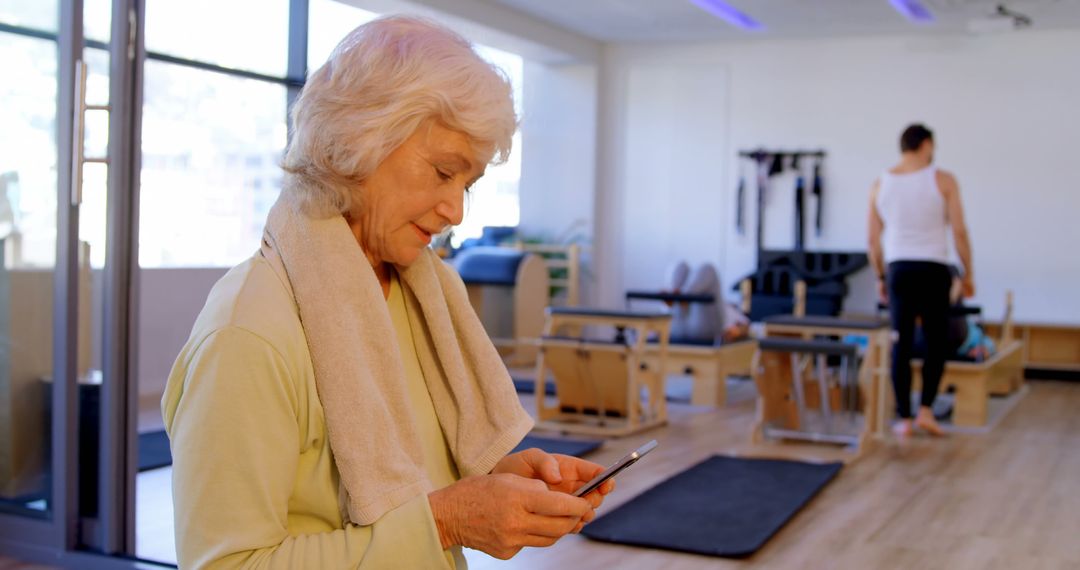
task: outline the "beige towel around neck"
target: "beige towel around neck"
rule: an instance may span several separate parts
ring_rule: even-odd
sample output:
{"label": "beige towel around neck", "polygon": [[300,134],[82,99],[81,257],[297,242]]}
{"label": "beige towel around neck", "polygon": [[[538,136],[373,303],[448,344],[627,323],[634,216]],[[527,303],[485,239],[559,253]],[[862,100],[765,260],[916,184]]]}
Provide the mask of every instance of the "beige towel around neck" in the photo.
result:
{"label": "beige towel around neck", "polygon": [[[346,496],[348,520],[361,525],[371,524],[387,512],[415,497],[434,490],[423,469],[421,447],[407,393],[404,370],[387,304],[375,273],[342,216],[316,220],[301,213],[286,189],[270,211],[264,238],[281,260],[291,285],[309,347],[319,396],[325,413],[329,438]],[[426,249],[412,265],[397,270],[421,309],[410,313],[419,359],[438,419],[461,476],[487,474],[529,431],[534,423],[520,404],[506,368],[472,308],[460,277],[431,251]]]}

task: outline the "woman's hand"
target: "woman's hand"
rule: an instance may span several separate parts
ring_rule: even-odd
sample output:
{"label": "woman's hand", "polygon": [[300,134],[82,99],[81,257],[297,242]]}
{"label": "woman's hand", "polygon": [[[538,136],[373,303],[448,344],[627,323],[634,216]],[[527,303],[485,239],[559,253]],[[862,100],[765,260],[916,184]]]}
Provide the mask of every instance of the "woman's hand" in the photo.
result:
{"label": "woman's hand", "polygon": [[[604,468],[600,465],[574,457],[560,454],[549,454],[538,448],[531,448],[524,451],[505,456],[497,465],[491,473],[509,473],[532,479],[538,479],[546,483],[550,490],[571,493],[601,473]],[[600,507],[606,495],[614,491],[615,485],[614,479],[610,479],[594,491],[585,496],[594,510]],[[595,518],[595,513],[590,513],[572,532],[579,532],[584,525]]]}
{"label": "woman's hand", "polygon": [[525,546],[544,547],[554,544],[558,539],[580,527],[581,521],[595,516],[590,501],[564,493],[550,490],[543,481],[506,473],[468,477],[440,490],[430,493],[428,497],[444,550],[456,544],[479,550],[500,559],[509,559]]}
{"label": "woman's hand", "polygon": [[963,278],[962,285],[962,291],[963,297],[968,298],[974,297],[975,293],[975,286],[973,278],[970,274],[966,274]]}

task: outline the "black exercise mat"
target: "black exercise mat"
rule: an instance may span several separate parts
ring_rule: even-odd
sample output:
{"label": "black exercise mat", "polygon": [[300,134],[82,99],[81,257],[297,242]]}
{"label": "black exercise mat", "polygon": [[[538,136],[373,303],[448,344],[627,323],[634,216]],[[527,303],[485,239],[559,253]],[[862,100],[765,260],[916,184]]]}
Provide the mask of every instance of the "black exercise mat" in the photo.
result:
{"label": "black exercise mat", "polygon": [[547,438],[532,436],[526,436],[511,453],[516,452],[535,447],[539,448],[549,453],[554,453],[581,457],[595,450],[601,446],[603,442],[598,440],[579,440]]}
{"label": "black exercise mat", "polygon": [[595,540],[725,557],[746,557],[754,553],[821,490],[841,470],[841,463],[817,464],[779,460],[738,458],[714,456],[648,490],[585,527],[581,533]]}
{"label": "black exercise mat", "polygon": [[169,442],[166,432],[162,430],[138,435],[138,471],[140,472],[172,465],[172,460]]}

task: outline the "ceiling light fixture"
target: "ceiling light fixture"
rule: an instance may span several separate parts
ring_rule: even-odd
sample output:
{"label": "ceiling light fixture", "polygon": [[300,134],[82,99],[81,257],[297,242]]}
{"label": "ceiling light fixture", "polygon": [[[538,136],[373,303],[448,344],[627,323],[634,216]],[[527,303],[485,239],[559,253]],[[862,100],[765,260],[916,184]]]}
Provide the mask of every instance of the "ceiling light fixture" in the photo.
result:
{"label": "ceiling light fixture", "polygon": [[926,24],[934,21],[934,15],[918,0],[890,0],[890,4],[900,13],[913,22],[921,24]]}
{"label": "ceiling light fixture", "polygon": [[722,0],[689,0],[694,4],[702,9],[734,26],[747,30],[754,31],[760,31],[765,27],[759,22]]}

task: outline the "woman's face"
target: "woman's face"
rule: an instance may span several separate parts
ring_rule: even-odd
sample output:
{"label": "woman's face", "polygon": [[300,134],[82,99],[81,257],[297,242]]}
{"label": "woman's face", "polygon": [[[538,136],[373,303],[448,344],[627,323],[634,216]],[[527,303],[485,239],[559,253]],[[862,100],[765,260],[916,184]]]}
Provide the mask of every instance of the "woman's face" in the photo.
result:
{"label": "woman's face", "polygon": [[466,135],[433,122],[423,125],[401,145],[390,154],[363,183],[347,219],[372,264],[383,262],[403,266],[409,266],[430,243],[432,236],[462,221],[464,194],[475,181],[482,176],[486,165],[478,159]]}

